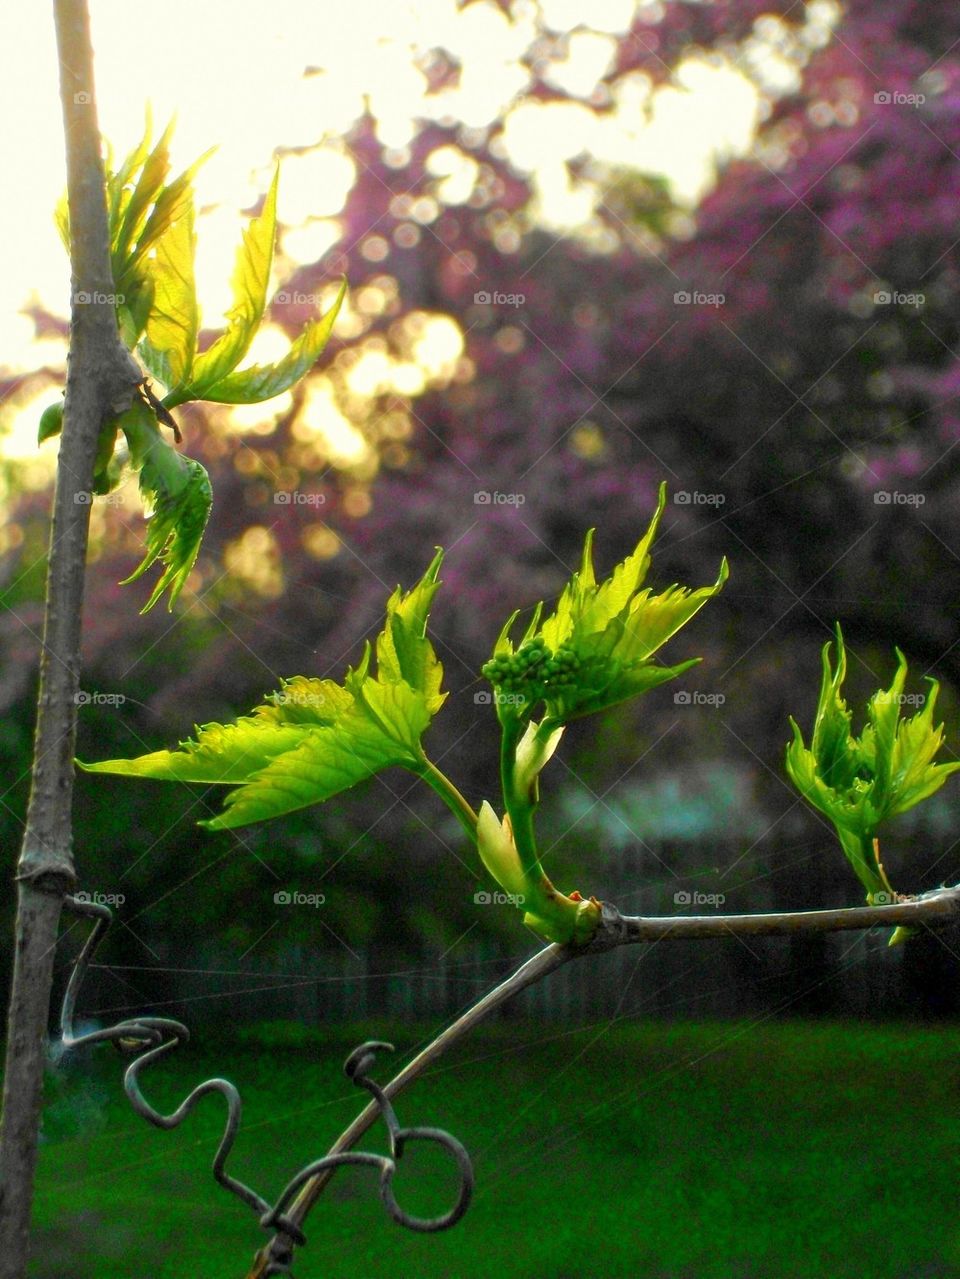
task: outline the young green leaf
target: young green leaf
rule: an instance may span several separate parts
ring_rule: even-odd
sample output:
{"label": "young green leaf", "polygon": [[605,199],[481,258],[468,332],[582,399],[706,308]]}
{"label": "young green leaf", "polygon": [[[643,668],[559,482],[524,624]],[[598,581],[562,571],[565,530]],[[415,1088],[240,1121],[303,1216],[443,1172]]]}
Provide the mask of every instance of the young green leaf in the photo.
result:
{"label": "young green leaf", "polygon": [[386,685],[370,679],[364,681],[352,708],[327,728],[301,729],[301,741],[295,748],[274,757],[263,769],[227,797],[223,814],[203,823],[210,829],[230,829],[266,819],[326,800],[391,766],[403,766],[415,772],[423,757],[419,741],[431,718],[423,696],[404,682]]}
{"label": "young green leaf", "polygon": [[233,371],[246,353],[263,316],[274,250],[276,227],[276,204],[279,173],[277,169],[266,197],[262,213],[243,230],[231,284],[233,299],[228,315],[228,326],[207,351],[195,357],[187,399],[207,399],[207,393]]}
{"label": "young green leaf", "polygon": [[41,415],[38,430],[38,444],[42,444],[46,440],[59,434],[62,429],[64,402],[62,396],[58,401],[48,406]]}
{"label": "young green leaf", "polygon": [[940,789],[949,776],[960,769],[960,762],[936,765],[933,761],[943,742],[943,726],[932,724],[939,684],[928,677],[930,687],[922,710],[908,719],[900,720],[907,669],[906,657],[896,649],[898,666],[889,690],[878,690],[866,704],[867,723],[858,737],[851,731],[851,715],[841,693],[846,673],[846,654],[839,624],[836,629],[836,669],[831,664],[831,642],[822,651],[822,681],[810,749],[795,721],[791,718],[793,738],[786,751],[786,770],[803,797],[834,824],[846,855],[872,902],[893,900],[894,895],[879,858],[877,832],[884,821],[905,812]]}
{"label": "young green leaf", "polygon": [[378,674],[370,675],[371,652],[368,644],[356,669],[348,671],[343,684],[300,677],[287,682],[260,707],[231,725],[208,724],[196,730],[196,738],[182,743],[177,751],[159,751],[131,760],[112,760],[80,766],[90,771],[167,780],[223,783],[240,786],[227,797],[223,814],[201,824],[213,829],[228,829],[268,819],[327,799],[395,764],[421,775],[428,766],[419,740],[445,697],[439,691],[442,669],[424,633],[441,559],[439,551],[423,578],[408,594],[398,590],[389,600],[384,630],[377,641]]}
{"label": "young green leaf", "polygon": [[118,421],[126,436],[130,448],[132,465],[140,471],[139,486],[149,510],[146,553],[140,565],[122,584],[137,580],[159,559],[164,566],[164,570],[142,612],[148,612],[169,589],[168,609],[172,607],[195,563],[212,504],[212,491],[207,473],[200,463],[181,454],[162,436],[152,410],[142,402],[136,402]]}
{"label": "young green leaf", "polygon": [[[194,280],[194,175],[209,153],[169,182],[171,123],[151,150],[149,114],[144,136],[115,172],[109,148],[106,167],[107,203],[117,318],[122,339],[166,390],[161,401],[151,401],[165,425],[178,429],[166,410],[194,398],[226,403],[251,403],[273,397],[290,388],[310,370],[326,344],[345,293],[345,280],[329,312],[309,323],[278,364],[237,370],[261,323],[266,302],[276,231],[277,172],[273,178],[260,215],[245,228],[232,279],[233,299],[225,330],[202,355],[197,350],[200,316]],[[144,560],[126,582],[134,581],[159,559],[165,569],[143,612],[152,607],[168,590],[171,607],[196,559],[213,498],[205,468],[177,452],[161,438],[154,415],[141,416],[136,407],[122,422],[106,424],[101,434],[93,485],[94,493],[106,493],[118,483],[124,460],[111,452],[119,424],[127,434],[133,467],[140,470],[140,489],[152,510]],[[47,409],[40,422],[39,442],[60,432],[62,404]],[[65,195],[57,205],[54,220],[69,251],[69,210]],[[425,668],[422,679],[433,678]]]}
{"label": "young green leaf", "polygon": [[154,291],[146,325],[146,334],[138,349],[149,371],[174,394],[188,383],[195,353],[199,319],[194,278],[195,239],[192,202],[165,233],[156,248],[156,256],[150,261],[149,276]]}
{"label": "young green leaf", "polygon": [[[344,280],[332,305],[323,316],[308,323],[282,359],[275,364],[254,366],[229,373],[215,384],[205,387],[202,398],[211,402],[242,404],[256,403],[275,397],[295,384],[311,369],[326,345],[346,292],[346,281]],[[178,392],[164,397],[164,405],[171,407],[189,397]]]}
{"label": "young green leaf", "polygon": [[[115,177],[112,185],[116,188],[116,196],[111,202],[113,216],[112,231],[112,243],[115,274],[119,275],[131,248],[136,242],[145,225],[150,208],[154,205],[163,188],[170,167],[169,146],[175,122],[171,120],[153,151],[149,153],[149,119],[144,136]],[[138,170],[139,174],[127,200],[121,199]]]}
{"label": "young green leaf", "polygon": [[674,585],[659,595],[640,589],[650,563],[650,548],[666,503],[666,486],[661,484],[658,505],[649,526],[634,551],[598,585],[592,563],[592,529],[586,537],[581,567],[567,582],[553,614],[539,624],[540,605],[516,652],[507,634],[513,619],[508,622],[483,673],[494,683],[499,718],[528,722],[540,702],[546,705],[545,723],[553,727],[607,708],[649,690],[683,673],[700,659],[692,659],[672,667],[659,666],[650,659],[726,582],[729,570],[724,558],[715,584],[694,590]]}
{"label": "young green leaf", "polygon": [[393,680],[404,680],[424,695],[431,714],[435,714],[446,700],[446,694],[441,694],[442,667],[426,634],[426,626],[433,599],[439,587],[438,574],[444,553],[439,548],[425,575],[414,589],[404,596],[398,588],[387,604],[387,622],[377,642],[377,662],[381,675]]}

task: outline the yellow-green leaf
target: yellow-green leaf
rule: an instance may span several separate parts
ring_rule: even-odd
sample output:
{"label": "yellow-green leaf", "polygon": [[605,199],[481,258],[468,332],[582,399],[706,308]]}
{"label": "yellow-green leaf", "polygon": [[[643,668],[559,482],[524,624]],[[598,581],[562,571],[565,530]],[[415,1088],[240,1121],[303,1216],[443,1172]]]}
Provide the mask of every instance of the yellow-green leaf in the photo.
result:
{"label": "yellow-green leaf", "polygon": [[207,391],[230,374],[246,353],[263,316],[273,256],[276,227],[276,205],[279,170],[276,170],[260,216],[253,219],[243,230],[231,284],[233,299],[228,315],[228,325],[224,333],[194,362],[188,399],[205,399]]}
{"label": "yellow-green leaf", "polygon": [[195,239],[191,201],[162,237],[156,247],[156,257],[150,260],[149,275],[153,285],[153,301],[146,327],[146,335],[140,349],[149,370],[173,392],[188,383],[195,350],[199,319],[194,280]]}
{"label": "yellow-green leaf", "polygon": [[[346,292],[346,281],[344,281],[331,308],[320,318],[309,322],[282,359],[275,364],[256,366],[234,371],[212,386],[205,388],[203,398],[212,402],[241,404],[261,402],[280,394],[300,380],[312,367],[325,347]],[[169,405],[178,402],[168,397],[164,402]]]}

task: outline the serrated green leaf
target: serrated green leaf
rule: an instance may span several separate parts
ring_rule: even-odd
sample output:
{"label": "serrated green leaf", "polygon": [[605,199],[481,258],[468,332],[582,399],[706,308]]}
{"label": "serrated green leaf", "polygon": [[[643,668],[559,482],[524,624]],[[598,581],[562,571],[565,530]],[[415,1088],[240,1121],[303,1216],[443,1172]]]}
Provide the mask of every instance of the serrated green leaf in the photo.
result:
{"label": "serrated green leaf", "polygon": [[[346,281],[344,281],[332,306],[321,318],[309,322],[282,359],[273,365],[256,365],[244,370],[236,370],[214,385],[205,390],[203,398],[211,402],[242,404],[260,402],[277,396],[300,380],[312,367],[325,347],[346,292]],[[174,393],[164,398],[164,403],[168,408],[182,401],[179,393]]]}
{"label": "serrated green leaf", "polygon": [[[377,650],[382,656],[376,679],[370,673],[371,648],[368,643],[356,668],[347,672],[343,686],[330,680],[299,677],[286,681],[249,715],[230,725],[207,724],[175,751],[159,751],[131,760],[114,760],[80,765],[88,771],[170,780],[237,784],[241,788],[228,796],[222,815],[202,824],[214,829],[227,829],[276,816],[325,800],[391,766],[402,765],[421,776],[427,763],[419,740],[444,696],[439,695],[439,666],[424,636],[429,606],[438,585],[437,576],[441,559],[439,551],[423,578],[410,592],[393,595]],[[137,456],[149,456],[155,446],[142,429],[137,440]],[[405,671],[423,686],[415,688],[404,676]]]}
{"label": "serrated green leaf", "polygon": [[124,189],[138,168],[139,175],[124,208],[118,204],[116,211],[117,222],[113,247],[115,266],[121,266],[144,227],[150,209],[155,203],[164,186],[170,166],[169,145],[175,123],[172,118],[153,151],[147,154],[148,133],[130,156],[117,177]]}
{"label": "serrated green leaf", "polygon": [[233,299],[228,315],[228,325],[224,333],[202,354],[197,356],[192,372],[189,399],[207,399],[206,392],[232,372],[245,355],[263,316],[273,257],[276,228],[276,204],[279,173],[277,168],[266,197],[261,215],[255,218],[244,228],[231,283]]}
{"label": "serrated green leaf", "polygon": [[258,775],[227,797],[223,814],[204,823],[209,829],[229,829],[274,817],[329,799],[391,766],[415,767],[422,757],[418,739],[431,719],[422,695],[403,683],[381,685],[369,680],[370,687],[365,686],[364,708],[358,706],[329,727],[302,730],[303,738],[296,748],[275,757]]}
{"label": "serrated green leaf", "polygon": [[245,717],[230,725],[208,724],[196,729],[196,738],[182,742],[176,751],[158,751],[133,759],[119,759],[90,763],[76,762],[85,771],[161,780],[231,785],[244,783],[262,769],[277,755],[296,748],[303,741],[303,730],[293,725],[270,723],[255,716]]}
{"label": "serrated green leaf", "polygon": [[193,208],[193,194],[192,179],[216,148],[211,148],[169,184],[160,191],[143,229],[129,255],[122,274],[117,282],[121,292],[128,271],[142,272],[149,255],[163,238],[171,226]]}
{"label": "serrated green leaf", "polygon": [[851,716],[841,693],[846,671],[846,655],[839,624],[836,629],[836,669],[831,666],[831,643],[825,645],[822,656],[823,672],[811,746],[808,750],[798,725],[791,719],[793,738],[786,750],[786,771],[804,798],[834,824],[844,852],[867,891],[869,901],[892,892],[877,851],[877,832],[884,821],[905,812],[937,791],[954,772],[960,770],[960,763],[937,764],[933,762],[943,743],[943,726],[932,725],[938,687],[934,680],[924,708],[909,719],[900,720],[907,669],[906,657],[896,649],[897,669],[889,689],[880,689],[867,701],[867,722],[858,738],[851,730]]}
{"label": "serrated green leaf", "polygon": [[134,173],[142,167],[150,151],[150,141],[152,134],[152,111],[149,102],[146,105],[146,113],[144,133],[140,141],[129,154],[117,171],[113,170],[113,150],[107,142],[105,165],[107,184],[109,222],[111,229],[111,249],[116,247],[125,212],[132,194],[130,183]]}
{"label": "serrated green leaf", "polygon": [[195,236],[192,201],[162,237],[156,247],[156,256],[150,260],[149,277],[153,286],[153,299],[146,325],[146,335],[139,348],[148,368],[170,391],[175,392],[188,383],[195,351],[199,320],[194,277]]}
{"label": "serrated green leaf", "polygon": [[657,507],[646,531],[634,550],[598,584],[593,565],[593,529],[586,534],[580,569],[566,583],[553,613],[540,624],[541,606],[537,608],[517,651],[508,636],[516,614],[507,621],[484,671],[497,688],[497,713],[502,723],[528,721],[541,701],[546,705],[545,723],[556,726],[604,709],[660,685],[689,669],[698,658],[667,668],[651,662],[652,656],[722,588],[730,572],[724,558],[714,584],[694,590],[674,585],[659,594],[640,589],[650,564],[650,548],[666,503],[666,485],[660,485]]}
{"label": "serrated green leaf", "polygon": [[378,670],[381,679],[403,680],[424,694],[431,714],[437,713],[447,696],[440,693],[443,671],[432,645],[426,635],[426,627],[433,599],[439,587],[438,575],[443,556],[439,549],[425,575],[411,591],[405,594],[398,587],[388,602],[386,624],[377,641]]}
{"label": "serrated green leaf", "polygon": [[164,565],[164,570],[141,614],[148,612],[169,589],[168,609],[172,607],[195,563],[212,504],[212,491],[207,473],[200,463],[181,454],[162,437],[152,410],[142,402],[137,402],[117,420],[126,436],[131,453],[131,463],[139,472],[139,487],[149,512],[146,552],[140,565],[121,585],[137,580],[159,559]]}

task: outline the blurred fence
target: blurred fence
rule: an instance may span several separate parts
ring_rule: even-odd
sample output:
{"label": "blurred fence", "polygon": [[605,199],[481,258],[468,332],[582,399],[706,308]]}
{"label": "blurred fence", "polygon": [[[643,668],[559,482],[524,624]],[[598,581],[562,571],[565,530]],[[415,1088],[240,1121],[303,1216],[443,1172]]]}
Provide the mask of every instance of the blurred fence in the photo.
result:
{"label": "blurred fence", "polygon": [[[730,939],[633,946],[571,964],[519,996],[500,1016],[579,1022],[621,1016],[685,1018],[815,1014],[874,1018],[955,1015],[960,991],[960,944],[952,934],[922,937],[891,951],[886,931],[808,937]],[[138,968],[110,965],[109,944],[90,974],[83,1001],[89,1016],[106,1018],[128,1012],[156,1011],[182,1017],[192,1026],[208,1021],[294,1020],[307,1025],[367,1018],[434,1020],[451,1018],[474,1002],[536,949],[536,942],[518,921],[498,939],[468,935],[444,953],[425,949],[414,955],[383,944],[360,949],[317,926],[317,945],[293,944],[272,953],[229,954],[201,937],[188,952],[153,941],[158,960]],[[596,889],[627,912],[660,915],[847,905],[857,896],[840,872],[838,892],[820,876],[811,876],[786,899],[750,878],[749,901],[717,879],[706,889],[679,887],[676,876],[638,876],[638,861],[660,858],[650,847],[617,851],[603,869]],[[664,863],[676,866],[682,855],[675,849],[662,849]],[[478,904],[477,910],[510,912],[508,905]],[[681,860],[691,866],[705,863],[686,849]]]}

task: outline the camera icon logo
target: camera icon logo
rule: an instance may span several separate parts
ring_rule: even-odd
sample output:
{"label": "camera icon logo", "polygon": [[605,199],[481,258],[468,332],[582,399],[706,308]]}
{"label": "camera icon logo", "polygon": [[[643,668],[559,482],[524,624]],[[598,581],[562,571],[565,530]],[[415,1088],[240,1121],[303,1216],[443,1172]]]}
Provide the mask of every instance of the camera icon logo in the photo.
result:
{"label": "camera icon logo", "polygon": [[474,504],[481,505],[491,504],[491,493],[488,491],[479,491],[474,494]]}
{"label": "camera icon logo", "polygon": [[891,504],[891,493],[888,491],[881,491],[874,493],[874,503],[878,505],[886,505]]}
{"label": "camera icon logo", "polygon": [[688,305],[691,303],[692,299],[690,292],[683,290],[674,293],[673,300],[675,304],[684,304]]}
{"label": "camera icon logo", "polygon": [[83,105],[90,104],[92,97],[88,91],[79,91],[73,95],[74,104]]}
{"label": "camera icon logo", "polygon": [[674,503],[680,505],[691,504],[691,496],[690,492],[681,490],[674,494]]}
{"label": "camera icon logo", "polygon": [[473,699],[475,704],[480,705],[488,705],[492,703],[492,694],[486,690],[482,690],[475,693]]}
{"label": "camera icon logo", "polygon": [[673,702],[677,705],[687,705],[691,704],[691,694],[687,691],[679,691],[674,693]]}
{"label": "camera icon logo", "polygon": [[92,501],[92,493],[85,491],[80,491],[74,494],[74,503],[78,505],[90,505]]}
{"label": "camera icon logo", "polygon": [[475,305],[490,305],[492,301],[491,294],[486,291],[475,292],[473,300]]}
{"label": "camera icon logo", "polygon": [[492,900],[491,894],[488,891],[480,890],[475,893],[473,899],[475,904],[491,904]]}
{"label": "camera icon logo", "polygon": [[685,890],[680,890],[674,894],[673,900],[676,905],[690,905],[692,901],[692,896],[690,892]]}
{"label": "camera icon logo", "polygon": [[888,91],[878,91],[873,98],[875,104],[889,104],[892,100],[892,94]]}
{"label": "camera icon logo", "polygon": [[275,904],[287,905],[291,903],[292,899],[290,892],[283,890],[279,890],[273,894],[273,900]]}

